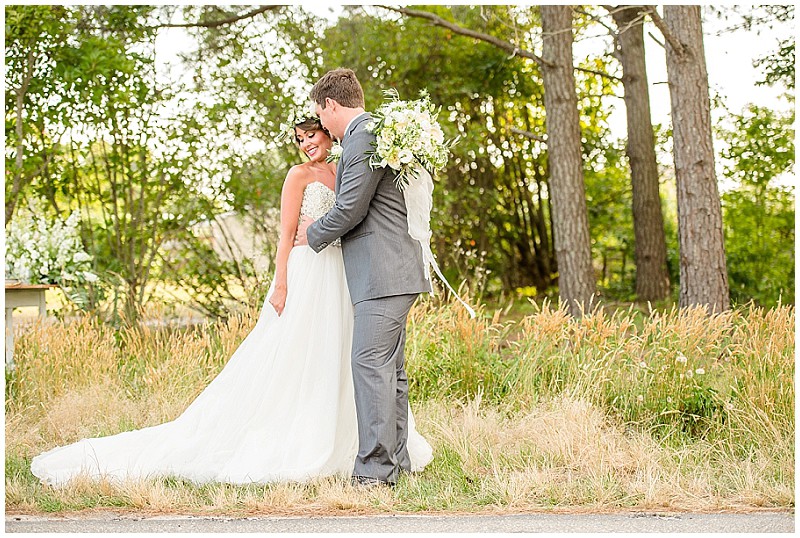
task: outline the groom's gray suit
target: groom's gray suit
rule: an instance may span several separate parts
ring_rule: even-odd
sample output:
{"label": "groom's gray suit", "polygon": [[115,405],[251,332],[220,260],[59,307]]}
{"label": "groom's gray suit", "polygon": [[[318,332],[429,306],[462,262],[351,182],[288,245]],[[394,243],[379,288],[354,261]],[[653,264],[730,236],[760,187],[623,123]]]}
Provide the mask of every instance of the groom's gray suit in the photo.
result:
{"label": "groom's gray suit", "polygon": [[403,196],[394,183],[394,173],[387,167],[374,170],[369,166],[366,152],[374,150],[375,135],[364,128],[372,118],[366,111],[352,120],[341,141],[343,152],[337,167],[335,207],[308,227],[307,236],[309,246],[317,253],[341,236],[346,277],[355,312],[352,363],[359,434],[359,450],[352,474],[394,483],[400,469],[410,470],[410,462],[406,446],[407,434],[408,387],[404,366],[405,327],[408,313],[419,293],[431,291],[430,283],[425,279],[420,245],[408,235],[407,215]]}

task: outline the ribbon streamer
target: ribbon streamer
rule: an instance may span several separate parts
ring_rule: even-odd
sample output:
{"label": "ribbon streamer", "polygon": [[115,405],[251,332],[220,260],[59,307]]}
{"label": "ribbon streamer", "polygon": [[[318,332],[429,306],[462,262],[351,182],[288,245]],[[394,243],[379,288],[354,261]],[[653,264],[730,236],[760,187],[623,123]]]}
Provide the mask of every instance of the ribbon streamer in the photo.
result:
{"label": "ribbon streamer", "polygon": [[403,193],[407,210],[408,232],[411,237],[419,242],[422,248],[426,280],[430,280],[430,266],[432,266],[440,279],[469,312],[472,319],[476,316],[475,312],[455,291],[443,275],[436,261],[430,246],[430,242],[432,235],[430,228],[430,219],[433,203],[432,195],[434,186],[430,173],[418,163],[414,163],[412,172]]}

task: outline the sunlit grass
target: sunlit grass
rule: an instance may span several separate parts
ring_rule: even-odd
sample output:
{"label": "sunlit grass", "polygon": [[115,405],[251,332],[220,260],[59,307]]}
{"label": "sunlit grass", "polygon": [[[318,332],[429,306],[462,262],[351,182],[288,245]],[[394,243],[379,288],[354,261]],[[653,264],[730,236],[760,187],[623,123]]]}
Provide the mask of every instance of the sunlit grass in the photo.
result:
{"label": "sunlit grass", "polygon": [[794,506],[794,308],[785,306],[769,309],[747,307],[709,318],[701,309],[669,310],[646,314],[633,310],[597,311],[576,321],[547,303],[514,322],[484,311],[473,320],[458,305],[443,306],[426,299],[414,307],[409,324],[407,359],[412,401],[419,429],[434,446],[435,461],[422,473],[403,476],[394,491],[358,491],[344,478],[325,478],[310,483],[239,486],[212,484],[200,486],[172,478],[120,485],[77,480],[62,490],[42,487],[29,471],[30,459],[44,450],[90,437],[157,424],[176,417],[216,375],[255,322],[256,312],[180,330],[149,325],[116,329],[85,317],[67,322],[35,323],[17,330],[15,371],[6,378],[6,510],[12,512],[64,512],[103,507],[157,512],[270,514],[556,510],[574,507],[694,510],[765,507],[789,508]]}

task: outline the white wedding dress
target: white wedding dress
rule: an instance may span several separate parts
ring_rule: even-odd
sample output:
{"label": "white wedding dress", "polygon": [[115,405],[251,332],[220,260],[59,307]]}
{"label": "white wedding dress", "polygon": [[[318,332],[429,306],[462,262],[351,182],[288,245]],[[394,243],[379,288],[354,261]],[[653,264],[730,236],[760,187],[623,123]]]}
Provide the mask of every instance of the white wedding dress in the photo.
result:
{"label": "white wedding dress", "polygon": [[[266,299],[256,325],[232,356],[223,370],[175,421],[106,437],[87,439],[37,455],[31,463],[32,473],[45,483],[58,487],[76,476],[117,480],[170,476],[182,477],[196,483],[217,482],[241,484],[307,480],[330,475],[351,475],[359,443],[350,362],[353,314],[339,245],[329,247],[317,254],[309,246],[293,247],[289,258],[287,275],[288,293],[284,311],[279,318]],[[324,214],[335,202],[334,192],[320,182],[313,182],[305,189],[301,213],[315,219]],[[415,428],[410,410],[408,448],[413,470],[420,470],[432,460],[432,448]]]}

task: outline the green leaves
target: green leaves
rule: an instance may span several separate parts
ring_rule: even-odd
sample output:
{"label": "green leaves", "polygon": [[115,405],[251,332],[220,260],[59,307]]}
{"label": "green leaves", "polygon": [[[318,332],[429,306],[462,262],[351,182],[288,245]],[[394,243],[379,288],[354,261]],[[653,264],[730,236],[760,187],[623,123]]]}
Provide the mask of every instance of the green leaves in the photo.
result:
{"label": "green leaves", "polygon": [[[535,289],[540,294],[552,289],[558,276],[550,227],[549,175],[541,77],[536,63],[482,42],[376,7],[348,6],[336,22],[320,18],[297,6],[285,6],[223,26],[186,29],[198,42],[180,67],[194,71],[192,81],[162,83],[156,76],[154,33],[185,30],[154,29],[165,22],[219,21],[252,11],[247,6],[61,6],[11,5],[6,7],[6,216],[12,221],[17,204],[32,196],[48,199],[53,214],[80,207],[88,219],[82,234],[104,265],[138,290],[159,279],[177,280],[164,265],[130,261],[168,242],[188,241],[191,227],[232,209],[264,221],[279,204],[281,184],[289,167],[303,158],[293,148],[273,142],[290,109],[304,101],[313,82],[330,67],[353,67],[363,84],[368,110],[381,104],[383,91],[392,89],[407,97],[428,89],[446,139],[460,137],[446,168],[437,177],[432,218],[434,249],[449,280],[469,282],[476,294]],[[794,164],[793,117],[755,106],[737,117],[724,134],[725,174],[740,187],[725,196],[727,248],[735,297],[770,302],[791,286],[791,195],[772,186]],[[628,173],[621,144],[612,140],[608,122],[616,82],[586,71],[614,72],[610,51],[600,47],[575,58],[594,261],[607,295],[628,299],[633,288],[633,230]],[[536,50],[542,39],[536,7],[486,6],[428,6],[423,9],[461,25]],[[594,13],[587,11],[575,15],[576,36],[594,39],[599,30]],[[218,263],[203,270],[245,274],[247,270]]]}
{"label": "green leaves", "polygon": [[733,123],[731,129],[719,129],[720,137],[728,146],[721,151],[722,157],[728,161],[724,170],[726,176],[743,184],[758,189],[766,188],[770,182],[789,171],[794,163],[795,148],[794,143],[794,113],[784,113],[751,103],[742,114],[735,114],[730,117]]}
{"label": "green leaves", "polygon": [[741,114],[731,116],[732,128],[720,129],[720,135],[727,145],[720,153],[728,160],[724,166],[725,176],[737,182],[736,188],[722,195],[726,248],[731,295],[735,301],[744,302],[752,298],[759,304],[766,305],[774,304],[780,299],[785,304],[794,302],[794,225],[793,188],[775,184],[786,174],[790,173],[794,165],[794,112],[783,113],[755,105],[751,105]]}

